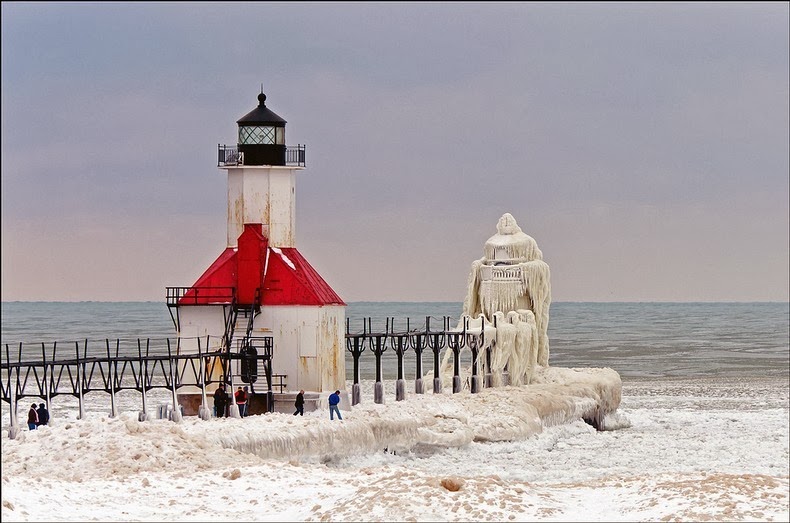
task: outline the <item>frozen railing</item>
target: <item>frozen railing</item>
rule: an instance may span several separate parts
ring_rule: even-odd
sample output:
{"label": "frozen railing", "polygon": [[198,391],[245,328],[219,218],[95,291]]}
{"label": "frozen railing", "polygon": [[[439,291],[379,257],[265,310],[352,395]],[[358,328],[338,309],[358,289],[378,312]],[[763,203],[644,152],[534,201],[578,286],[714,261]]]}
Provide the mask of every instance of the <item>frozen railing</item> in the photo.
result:
{"label": "frozen railing", "polygon": [[482,265],[480,269],[481,273],[481,279],[484,281],[492,280],[497,281],[521,281],[522,277],[522,270],[520,266],[502,266]]}

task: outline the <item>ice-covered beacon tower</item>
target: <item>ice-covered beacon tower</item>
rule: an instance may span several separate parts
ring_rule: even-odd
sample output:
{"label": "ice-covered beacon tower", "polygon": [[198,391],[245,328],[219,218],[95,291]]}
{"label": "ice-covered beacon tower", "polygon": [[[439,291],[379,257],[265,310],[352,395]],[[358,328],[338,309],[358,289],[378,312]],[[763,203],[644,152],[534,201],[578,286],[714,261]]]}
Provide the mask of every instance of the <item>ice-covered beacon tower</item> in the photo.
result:
{"label": "ice-covered beacon tower", "polygon": [[549,353],[549,343],[547,331],[551,298],[549,266],[544,262],[542,253],[534,239],[523,232],[512,215],[506,212],[497,222],[497,232],[485,242],[484,257],[472,263],[462,314],[476,320],[487,327],[489,342],[495,341],[491,356],[490,368],[493,378],[493,385],[510,384],[517,385],[530,383],[537,366],[548,367]]}
{"label": "ice-covered beacon tower", "polygon": [[[300,389],[320,393],[345,388],[344,349],[345,303],[296,248],[295,219],[296,175],[305,168],[305,146],[287,147],[285,139],[286,121],[266,106],[266,94],[258,94],[258,106],[238,120],[238,142],[236,146],[218,145],[218,167],[227,172],[227,246],[192,286],[168,288],[167,300],[173,314],[182,353],[223,349],[235,354],[270,349],[274,397],[266,400],[267,379],[260,367],[249,368],[249,360],[231,359],[230,373],[211,361],[206,370],[213,382],[208,391],[212,394],[220,379],[234,387],[249,385],[255,394],[248,408],[250,414],[261,412],[285,402],[290,410],[293,401],[287,397]],[[179,398],[185,414],[198,414],[202,399],[201,389],[181,387]]]}

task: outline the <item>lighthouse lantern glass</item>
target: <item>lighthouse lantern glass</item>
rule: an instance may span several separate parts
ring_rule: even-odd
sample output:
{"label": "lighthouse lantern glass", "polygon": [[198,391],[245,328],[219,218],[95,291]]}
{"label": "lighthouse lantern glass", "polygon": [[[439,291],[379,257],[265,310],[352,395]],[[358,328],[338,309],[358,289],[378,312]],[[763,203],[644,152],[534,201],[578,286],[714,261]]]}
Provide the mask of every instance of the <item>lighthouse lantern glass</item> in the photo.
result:
{"label": "lighthouse lantern glass", "polygon": [[284,144],[284,128],[280,127],[266,126],[241,126],[239,129],[239,143],[244,144],[259,145]]}

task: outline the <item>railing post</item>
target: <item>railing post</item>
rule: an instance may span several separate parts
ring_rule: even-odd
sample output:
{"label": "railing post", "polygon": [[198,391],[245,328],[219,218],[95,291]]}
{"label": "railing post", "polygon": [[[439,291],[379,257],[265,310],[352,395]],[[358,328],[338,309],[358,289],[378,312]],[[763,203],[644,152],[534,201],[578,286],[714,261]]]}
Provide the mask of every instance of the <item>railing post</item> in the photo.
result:
{"label": "railing post", "polygon": [[[78,419],[83,420],[85,415],[84,408],[84,396],[83,392],[84,386],[83,382],[85,373],[83,366],[85,364],[80,362],[79,343],[75,341],[76,352],[77,370],[78,397],[79,411]],[[85,349],[87,353],[87,339],[85,339]]]}
{"label": "railing post", "polygon": [[[140,338],[137,339],[138,349],[140,382],[140,388],[142,396],[142,411],[138,413],[138,419],[140,422],[147,421],[149,418],[147,414],[146,403],[146,383],[148,374],[147,371],[147,357],[145,361],[143,359],[141,347]],[[150,338],[148,338],[147,341],[146,358],[149,352]]]}
{"label": "railing post", "polygon": [[[170,420],[177,423],[182,420],[180,409],[177,396],[176,377],[173,368],[173,357],[169,338],[168,337],[167,342],[169,369],[173,402],[173,408],[171,413]],[[180,347],[180,337],[177,342]]]}
{"label": "railing post", "polygon": [[[16,381],[14,384],[13,375],[13,367],[9,367],[9,372],[8,376],[9,378],[10,400],[9,406],[10,410],[10,416],[9,439],[15,439],[21,431],[18,421],[17,411],[18,407],[17,390],[19,379],[19,366],[16,367]],[[8,348],[6,344],[6,350],[8,355]],[[22,343],[20,341],[20,353]],[[9,366],[10,364],[10,358],[9,361]]]}

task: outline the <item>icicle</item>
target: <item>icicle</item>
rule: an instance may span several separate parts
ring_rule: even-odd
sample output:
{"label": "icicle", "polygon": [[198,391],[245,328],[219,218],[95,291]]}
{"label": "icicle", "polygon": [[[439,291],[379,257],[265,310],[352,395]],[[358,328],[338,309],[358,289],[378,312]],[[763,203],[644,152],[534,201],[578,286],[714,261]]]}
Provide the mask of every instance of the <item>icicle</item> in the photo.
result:
{"label": "icicle", "polygon": [[493,378],[493,385],[496,387],[503,385],[502,373],[509,360],[514,349],[516,334],[516,328],[505,320],[505,315],[501,312],[496,312],[496,344],[495,348],[492,352],[492,359],[491,363]]}
{"label": "icicle", "polygon": [[473,261],[468,279],[467,292],[463,307],[463,315],[474,317],[481,312],[479,298],[477,290],[480,280],[480,268],[485,260],[483,259]]}
{"label": "icicle", "polygon": [[548,264],[542,261],[532,261],[520,265],[532,305],[530,309],[534,312],[538,334],[538,364],[542,366],[548,366],[549,354],[549,342],[547,332],[551,299],[550,282],[550,272]]}
{"label": "icicle", "polygon": [[524,384],[530,384],[533,378],[537,362],[538,348],[538,339],[534,313],[530,310],[520,309],[517,311],[521,317],[520,332],[524,339],[525,349],[527,353],[526,358],[524,374]]}

